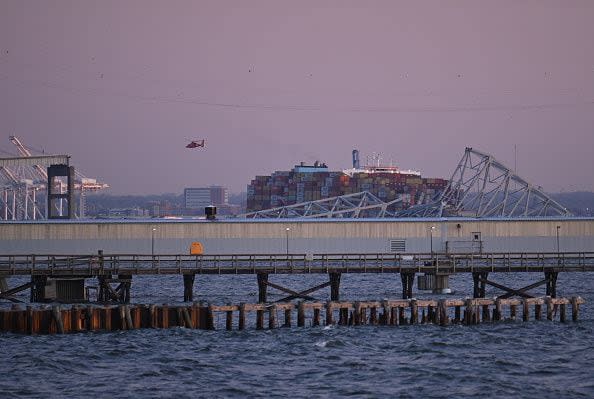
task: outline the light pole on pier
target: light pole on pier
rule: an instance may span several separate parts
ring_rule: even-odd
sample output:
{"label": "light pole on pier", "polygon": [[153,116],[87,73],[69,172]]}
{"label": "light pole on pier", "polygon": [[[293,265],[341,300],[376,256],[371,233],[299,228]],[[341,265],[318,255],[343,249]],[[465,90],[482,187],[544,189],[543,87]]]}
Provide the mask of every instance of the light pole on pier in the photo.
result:
{"label": "light pole on pier", "polygon": [[431,226],[430,231],[430,251],[432,257],[433,255],[433,233],[435,229],[435,226]]}
{"label": "light pole on pier", "polygon": [[289,236],[290,228],[288,227],[287,226],[285,230],[286,232],[286,253],[288,259],[289,253]]}
{"label": "light pole on pier", "polygon": [[154,257],[154,246],[155,234],[156,228],[154,227],[152,228],[151,237],[151,256]]}
{"label": "light pole on pier", "polygon": [[557,225],[556,228],[556,235],[557,251],[558,257],[560,254],[560,241],[559,234],[561,226]]}

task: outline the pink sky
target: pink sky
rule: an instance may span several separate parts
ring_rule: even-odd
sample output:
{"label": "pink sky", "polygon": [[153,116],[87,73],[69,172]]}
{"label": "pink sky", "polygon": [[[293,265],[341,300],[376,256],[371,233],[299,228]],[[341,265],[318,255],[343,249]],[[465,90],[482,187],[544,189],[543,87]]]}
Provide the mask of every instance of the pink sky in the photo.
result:
{"label": "pink sky", "polygon": [[[289,169],[300,161],[324,160],[333,171],[349,167],[351,150],[358,147],[364,157],[378,151],[404,169],[418,169],[427,177],[449,177],[467,145],[478,148],[513,166],[513,147],[517,145],[519,174],[548,191],[594,190],[594,1],[587,1],[233,1],[46,1],[0,0],[0,149],[12,149],[7,136],[14,134],[33,147],[72,155],[72,163],[85,174],[109,183],[113,194],[180,193],[184,187],[220,184],[241,192],[255,175]],[[187,139],[206,138],[206,150],[185,150]]]}

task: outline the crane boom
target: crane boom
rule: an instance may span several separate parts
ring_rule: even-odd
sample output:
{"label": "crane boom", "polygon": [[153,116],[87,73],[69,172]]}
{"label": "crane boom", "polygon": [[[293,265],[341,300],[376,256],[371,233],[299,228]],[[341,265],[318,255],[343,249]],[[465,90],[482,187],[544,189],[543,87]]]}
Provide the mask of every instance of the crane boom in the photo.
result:
{"label": "crane boom", "polygon": [[[32,156],[31,152],[28,150],[16,136],[9,136],[10,141],[15,145],[18,151],[21,155],[25,157],[29,157]],[[34,165],[33,167],[37,172],[40,178],[41,178],[45,181],[47,180],[48,176],[47,177],[47,172],[44,168],[39,165]]]}

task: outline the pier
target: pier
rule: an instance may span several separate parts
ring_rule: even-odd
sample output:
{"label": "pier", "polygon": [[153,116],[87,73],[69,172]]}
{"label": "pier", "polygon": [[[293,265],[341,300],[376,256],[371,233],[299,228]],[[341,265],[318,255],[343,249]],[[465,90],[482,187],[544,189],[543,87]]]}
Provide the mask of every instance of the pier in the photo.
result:
{"label": "pier", "polygon": [[[153,275],[182,275],[180,282],[183,286],[183,301],[193,302],[193,293],[196,276],[204,275],[255,274],[260,303],[267,303],[267,292],[270,287],[288,294],[280,302],[296,299],[314,300],[311,293],[330,286],[330,300],[340,301],[340,278],[343,273],[370,273],[399,274],[402,286],[402,299],[412,299],[415,276],[430,276],[435,282],[435,288],[447,288],[449,276],[462,273],[472,274],[473,280],[473,298],[484,298],[486,284],[504,291],[500,299],[507,299],[512,297],[533,298],[529,291],[542,285],[546,286],[546,295],[556,298],[558,273],[594,271],[594,252],[570,252],[453,254],[431,253],[403,254],[382,253],[374,254],[261,254],[178,255],[106,254],[100,251],[91,255],[18,255],[0,256],[0,280],[4,281],[11,276],[30,276],[30,281],[17,287],[3,289],[0,293],[0,299],[18,302],[14,295],[25,290],[30,290],[30,302],[45,302],[49,299],[46,294],[49,281],[66,281],[64,288],[54,287],[58,291],[67,291],[64,297],[55,299],[65,302],[80,302],[85,300],[84,285],[86,280],[97,279],[97,302],[130,303],[130,290],[134,276]],[[299,290],[284,287],[272,281],[272,276],[278,274],[318,274],[328,276],[328,280],[310,288]],[[497,273],[541,273],[543,278],[525,287],[508,287],[493,280]]]}

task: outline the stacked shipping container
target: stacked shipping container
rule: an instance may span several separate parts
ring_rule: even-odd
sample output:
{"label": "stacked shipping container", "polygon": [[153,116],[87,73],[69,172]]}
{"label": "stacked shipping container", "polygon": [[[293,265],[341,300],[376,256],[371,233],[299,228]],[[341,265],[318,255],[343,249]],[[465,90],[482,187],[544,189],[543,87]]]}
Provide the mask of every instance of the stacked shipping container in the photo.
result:
{"label": "stacked shipping container", "polygon": [[427,202],[444,189],[448,181],[440,178],[423,178],[419,175],[415,174],[380,172],[356,172],[350,175],[340,171],[329,171],[325,164],[308,167],[302,164],[289,171],[276,171],[270,176],[256,176],[247,187],[247,211],[251,212],[303,202],[312,201],[364,191],[369,191],[385,202],[390,201],[401,195],[405,196],[402,207],[404,209],[413,205]]}

